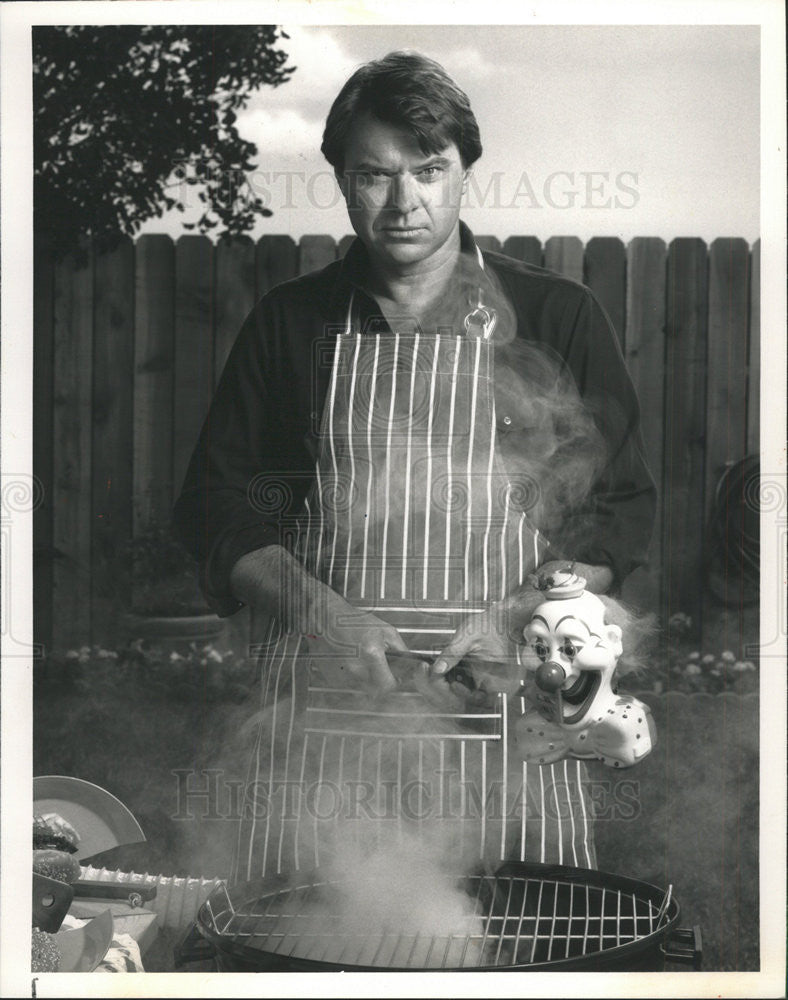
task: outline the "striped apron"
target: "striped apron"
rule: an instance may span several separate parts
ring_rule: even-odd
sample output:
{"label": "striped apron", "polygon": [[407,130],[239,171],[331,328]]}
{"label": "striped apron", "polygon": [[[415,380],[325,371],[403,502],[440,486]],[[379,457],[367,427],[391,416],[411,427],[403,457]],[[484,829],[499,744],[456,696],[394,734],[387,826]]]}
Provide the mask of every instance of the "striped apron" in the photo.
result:
{"label": "striped apron", "polygon": [[[464,617],[480,612],[518,586],[539,562],[546,544],[521,507],[497,452],[492,341],[471,334],[362,334],[355,326],[350,309],[346,329],[336,337],[313,486],[296,525],[290,548],[308,571],[353,604],[396,626],[409,649],[433,652],[443,647]],[[585,765],[575,760],[540,766],[517,759],[510,746],[510,714],[524,710],[520,700],[492,694],[487,705],[466,710],[440,708],[406,677],[394,693],[375,697],[347,682],[340,658],[310,657],[308,639],[272,624],[262,659],[261,702],[233,868],[235,882],[326,865],[347,842],[383,845],[414,837],[439,841],[462,868],[494,865],[507,858],[595,867],[591,802],[585,790]]]}

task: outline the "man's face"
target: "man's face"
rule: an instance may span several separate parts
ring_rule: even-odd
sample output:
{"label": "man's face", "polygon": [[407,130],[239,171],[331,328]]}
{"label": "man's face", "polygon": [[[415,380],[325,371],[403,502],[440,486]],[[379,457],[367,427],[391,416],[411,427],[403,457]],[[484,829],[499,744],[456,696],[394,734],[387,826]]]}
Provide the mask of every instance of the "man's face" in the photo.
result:
{"label": "man's face", "polygon": [[350,132],[345,152],[345,172],[338,180],[347,204],[351,224],[377,264],[385,270],[404,273],[422,270],[456,247],[460,206],[466,175],[458,149],[454,142],[437,154],[424,154],[413,137],[406,131],[365,114],[356,121]]}

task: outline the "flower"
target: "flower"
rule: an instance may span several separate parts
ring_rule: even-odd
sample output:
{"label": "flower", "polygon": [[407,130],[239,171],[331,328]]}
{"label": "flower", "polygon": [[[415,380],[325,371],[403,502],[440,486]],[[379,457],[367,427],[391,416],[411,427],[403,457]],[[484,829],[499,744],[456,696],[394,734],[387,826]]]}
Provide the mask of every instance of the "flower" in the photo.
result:
{"label": "flower", "polygon": [[712,654],[705,654],[702,658],[701,662],[706,665],[716,663],[716,657]]}
{"label": "flower", "polygon": [[695,663],[688,663],[685,670],[686,674],[691,676],[700,675],[702,671],[699,665]]}
{"label": "flower", "polygon": [[688,654],[688,658],[691,662],[692,661],[700,659],[700,653],[697,651],[693,651]]}
{"label": "flower", "polygon": [[735,655],[731,651],[727,650],[722,652],[721,659],[726,662],[733,663],[736,659]]}
{"label": "flower", "polygon": [[671,629],[681,633],[688,631],[692,625],[692,619],[685,613],[681,612],[677,612],[670,617],[668,624]]}

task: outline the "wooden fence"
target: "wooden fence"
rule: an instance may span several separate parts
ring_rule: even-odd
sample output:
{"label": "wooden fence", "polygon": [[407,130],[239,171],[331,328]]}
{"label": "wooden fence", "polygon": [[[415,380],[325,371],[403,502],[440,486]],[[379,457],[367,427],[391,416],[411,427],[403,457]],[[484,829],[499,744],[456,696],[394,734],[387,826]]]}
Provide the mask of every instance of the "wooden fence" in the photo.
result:
{"label": "wooden fence", "polygon": [[[262,294],[280,280],[317,268],[345,252],[348,239],[308,235],[297,245],[288,235],[210,242],[206,237],[147,235],[107,253],[53,261],[44,240],[36,244],[34,323],[34,472],[44,486],[44,500],[34,514],[34,599],[36,640],[51,649],[113,639],[118,614],[127,607],[131,584],[123,550],[127,540],[153,520],[167,518],[227,353],[244,317]],[[704,603],[704,542],[714,487],[727,464],[759,450],[759,243],[750,248],[743,239],[676,239],[668,246],[657,238],[635,238],[626,246],[617,238],[551,238],[543,245],[534,237],[513,236],[501,246],[495,238],[479,238],[479,244],[586,282],[596,293],[615,325],[640,397],[647,456],[659,488],[659,516],[650,572],[632,574],[628,595],[666,616],[682,610],[701,621]]]}

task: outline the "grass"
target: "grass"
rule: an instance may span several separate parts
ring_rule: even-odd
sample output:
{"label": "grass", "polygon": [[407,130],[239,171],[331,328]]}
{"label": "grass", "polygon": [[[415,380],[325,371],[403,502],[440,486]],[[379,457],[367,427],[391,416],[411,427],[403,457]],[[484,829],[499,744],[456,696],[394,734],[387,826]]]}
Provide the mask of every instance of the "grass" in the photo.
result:
{"label": "grass", "polygon": [[[661,696],[643,695],[654,715],[659,741],[651,756],[626,775],[636,782],[635,816],[614,816],[597,824],[597,843],[600,867],[665,887],[671,883],[682,910],[680,926],[700,925],[704,942],[704,971],[758,970],[759,966],[758,906],[759,902],[758,830],[759,822],[758,741],[758,696],[669,693]],[[594,765],[592,777],[604,781],[604,767]]]}

